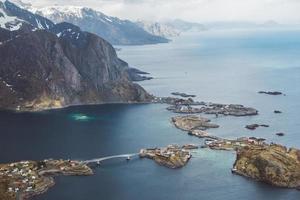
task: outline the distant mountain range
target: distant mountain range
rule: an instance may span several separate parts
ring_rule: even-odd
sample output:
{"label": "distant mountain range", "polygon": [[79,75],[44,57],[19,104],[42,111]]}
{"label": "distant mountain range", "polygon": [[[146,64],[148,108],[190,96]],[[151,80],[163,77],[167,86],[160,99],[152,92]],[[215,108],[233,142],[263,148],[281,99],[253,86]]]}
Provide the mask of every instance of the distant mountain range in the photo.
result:
{"label": "distant mountain range", "polygon": [[28,10],[28,9],[37,14],[51,20],[55,23],[67,22],[78,26],[83,30],[96,34],[114,45],[139,45],[163,43],[169,42],[170,38],[178,36],[183,32],[190,31],[201,31],[206,30],[204,25],[197,23],[193,23],[177,19],[165,22],[159,22],[140,20],[136,22],[128,20],[122,20],[118,18],[105,15],[101,12],[94,10],[90,8],[74,6],[56,6],[40,8],[36,8],[30,4],[24,3],[20,0],[11,0],[21,7]]}
{"label": "distant mountain range", "polygon": [[166,38],[170,38],[178,36],[182,33],[185,32],[195,32],[204,31],[208,29],[202,24],[189,22],[182,20],[176,19],[174,20],[165,21],[157,22],[147,21],[141,20],[137,21],[137,24],[145,30],[151,34],[161,36]]}
{"label": "distant mountain range", "polygon": [[0,109],[27,110],[39,110],[51,108],[58,108],[73,105],[102,103],[133,102],[147,102],[153,98],[141,87],[131,81],[135,79],[141,80],[139,75],[143,72],[129,68],[127,63],[119,59],[116,54],[115,50],[108,42],[96,35],[91,33],[82,31],[79,27],[66,22],[57,24],[46,18],[23,9],[8,1],[0,2]]}
{"label": "distant mountain range", "polygon": [[174,19],[176,20],[173,20],[165,22],[165,24],[172,27],[177,30],[181,32],[188,32],[186,31],[192,32],[196,32],[203,31],[207,30],[207,27],[205,25],[198,23],[190,22],[179,19]]}
{"label": "distant mountain range", "polygon": [[118,18],[108,16],[98,11],[94,10],[90,8],[69,6],[57,6],[53,7],[48,7],[37,10],[36,13],[42,16],[46,17],[50,19],[56,23],[67,22],[79,26],[82,30],[90,32],[98,35],[114,45],[140,45],[149,44],[164,43],[169,42],[169,40],[159,35],[154,35],[148,32],[139,26],[135,23],[128,20],[122,20]]}
{"label": "distant mountain range", "polygon": [[171,25],[163,23],[147,21],[140,20],[138,21],[137,22],[138,26],[139,26],[142,28],[146,31],[154,35],[161,36],[161,37],[170,38],[175,37],[180,35],[181,31],[175,28]]}

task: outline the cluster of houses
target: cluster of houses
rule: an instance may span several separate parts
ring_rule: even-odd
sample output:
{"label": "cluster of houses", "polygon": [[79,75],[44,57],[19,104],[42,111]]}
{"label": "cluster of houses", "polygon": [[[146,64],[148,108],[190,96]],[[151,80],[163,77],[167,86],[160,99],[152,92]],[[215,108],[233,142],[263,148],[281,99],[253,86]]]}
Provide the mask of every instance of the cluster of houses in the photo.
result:
{"label": "cluster of houses", "polygon": [[0,168],[0,177],[7,177],[16,181],[10,183],[12,184],[8,186],[8,192],[13,192],[17,193],[21,191],[24,191],[29,192],[33,190],[35,186],[37,177],[37,174],[32,170],[33,164],[28,161],[24,161],[19,163],[14,163],[7,165],[4,166]]}
{"label": "cluster of houses", "polygon": [[38,187],[40,174],[42,176],[42,170],[45,169],[52,168],[58,172],[68,171],[71,168],[75,168],[80,165],[80,162],[73,161],[69,160],[68,161],[60,160],[55,160],[49,159],[51,160],[46,160],[38,162],[24,161],[0,166],[0,179],[6,177],[11,180],[8,186],[8,192],[13,192],[18,194],[20,192],[33,192],[36,187]]}
{"label": "cluster of houses", "polygon": [[189,150],[185,148],[183,148],[177,145],[168,145],[167,147],[163,148],[142,149],[141,149],[140,153],[140,157],[146,157],[153,158],[156,156],[163,156],[161,157],[169,158],[173,156],[183,156],[187,158],[188,160],[191,156],[191,154]]}
{"label": "cluster of houses", "polygon": [[262,138],[250,137],[243,137],[235,140],[220,139],[220,140],[207,139],[205,142],[205,145],[210,148],[215,149],[230,150],[234,150],[243,147],[254,145],[259,146],[263,146],[267,144],[264,141],[266,140]]}

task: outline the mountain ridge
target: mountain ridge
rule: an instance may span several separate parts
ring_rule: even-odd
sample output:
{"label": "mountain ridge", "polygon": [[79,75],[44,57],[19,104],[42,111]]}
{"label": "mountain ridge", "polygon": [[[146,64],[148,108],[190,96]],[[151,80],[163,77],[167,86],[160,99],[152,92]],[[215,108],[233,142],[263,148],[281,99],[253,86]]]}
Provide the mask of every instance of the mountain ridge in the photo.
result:
{"label": "mountain ridge", "polygon": [[55,22],[55,23],[68,22],[78,26],[83,30],[96,34],[105,39],[114,45],[142,45],[149,44],[166,43],[170,41],[165,38],[160,36],[156,36],[146,31],[135,23],[128,20],[122,20],[118,18],[108,16],[99,11],[94,10],[90,8],[74,6],[53,6],[51,7],[46,7],[41,9],[37,9],[36,13],[40,15],[48,18]]}
{"label": "mountain ridge", "polygon": [[[15,11],[19,19],[23,20],[21,28],[13,31],[9,29],[0,28],[0,109],[6,109],[28,111],[32,111],[64,107],[72,105],[111,103],[129,103],[150,102],[153,98],[142,87],[132,82],[129,72],[129,67],[127,63],[118,58],[113,46],[103,39],[94,34],[82,31],[79,27],[69,23],[52,24],[54,26],[40,26],[40,24],[46,25],[46,23],[31,23],[32,21],[25,21],[29,15],[40,22],[48,22],[47,19],[24,10],[9,2],[5,4],[6,13],[13,16],[9,10]],[[23,12],[25,16],[19,14]]]}

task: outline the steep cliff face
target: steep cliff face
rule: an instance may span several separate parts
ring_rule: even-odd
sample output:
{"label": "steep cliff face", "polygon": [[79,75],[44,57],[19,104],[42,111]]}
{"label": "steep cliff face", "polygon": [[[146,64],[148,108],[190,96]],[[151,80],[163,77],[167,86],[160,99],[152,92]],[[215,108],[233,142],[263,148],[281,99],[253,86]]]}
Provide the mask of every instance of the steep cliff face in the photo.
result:
{"label": "steep cliff face", "polygon": [[38,31],[24,34],[10,41],[0,45],[0,67],[1,87],[0,107],[13,109],[30,110],[61,107],[74,104],[102,103],[109,102],[141,102],[148,101],[151,97],[139,86],[129,81],[126,71],[128,67],[126,63],[119,60],[112,46],[100,38],[91,34],[87,34],[86,43],[83,47],[77,47],[67,40],[57,37],[53,34],[45,31]]}
{"label": "steep cliff face", "polygon": [[[114,49],[110,44],[103,39],[93,34],[81,31],[80,28],[72,24],[65,23],[39,28],[37,24],[26,21],[24,16],[18,15],[17,19],[23,24],[18,29],[13,31],[9,28],[0,28],[0,109],[6,109],[29,110],[38,110],[52,108],[58,108],[70,105],[104,103],[120,103],[143,102],[151,101],[152,97],[142,88],[138,85],[131,82],[128,72],[128,64],[118,58]],[[12,12],[7,11],[9,4],[3,6],[8,17],[12,17]],[[23,13],[28,14],[27,11],[23,11],[18,9],[18,13]],[[40,18],[39,24],[45,18]],[[49,21],[45,19],[45,23]]]}
{"label": "steep cliff face", "polygon": [[259,147],[246,147],[242,149],[237,152],[237,158],[233,168],[236,173],[244,176],[248,177],[274,185],[274,186],[292,188],[296,188],[300,189],[300,150],[294,149],[288,149],[280,145],[269,145],[271,146]]}

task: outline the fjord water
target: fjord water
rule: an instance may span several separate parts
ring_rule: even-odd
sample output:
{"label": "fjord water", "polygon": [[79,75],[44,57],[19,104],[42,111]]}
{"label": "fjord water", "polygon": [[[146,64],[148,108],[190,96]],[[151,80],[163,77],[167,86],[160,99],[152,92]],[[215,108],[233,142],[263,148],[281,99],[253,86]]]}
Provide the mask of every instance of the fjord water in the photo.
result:
{"label": "fjord water", "polygon": [[[212,134],[228,138],[247,136],[263,137],[271,141],[294,147],[300,148],[300,123],[298,119],[300,108],[300,30],[240,30],[238,31],[208,31],[198,34],[187,34],[175,39],[172,43],[159,45],[122,47],[119,56],[134,66],[151,73],[156,79],[140,83],[150,92],[159,96],[169,96],[171,92],[177,91],[196,94],[198,100],[226,103],[238,103],[257,108],[260,112],[258,116],[250,117],[224,117],[206,116],[222,126],[218,129],[210,130]],[[170,121],[173,114],[165,110],[166,105],[115,105],[81,106],[36,113],[24,113],[0,112],[1,139],[0,144],[0,163],[31,159],[36,160],[47,158],[81,159],[81,160],[119,154],[138,152],[140,148],[163,146],[174,143],[181,144],[191,143],[202,144],[203,140],[192,137],[181,131],[174,128]],[[186,167],[178,170],[172,170],[157,165],[151,160],[135,159],[128,162],[122,160],[106,161],[101,167],[95,168],[95,176],[85,177],[56,177],[57,184],[46,193],[34,199],[39,200],[56,200],[61,199],[84,200],[94,200],[99,199],[112,200],[121,199],[125,200],[142,199],[150,200],[157,199],[176,199],[180,200],[205,199],[223,200],[236,199],[250,200],[255,199],[260,200],[299,199],[300,195],[299,191],[277,188],[232,174],[230,170],[235,159],[235,152],[213,151],[206,149],[193,150],[193,157]],[[258,94],[258,90],[278,90],[284,92],[287,96],[270,96]],[[269,124],[271,128],[260,128],[255,131],[247,131],[244,126],[253,123]],[[287,135],[281,138],[276,136],[276,132],[283,132]],[[283,111],[283,114],[273,114],[274,109]]]}

